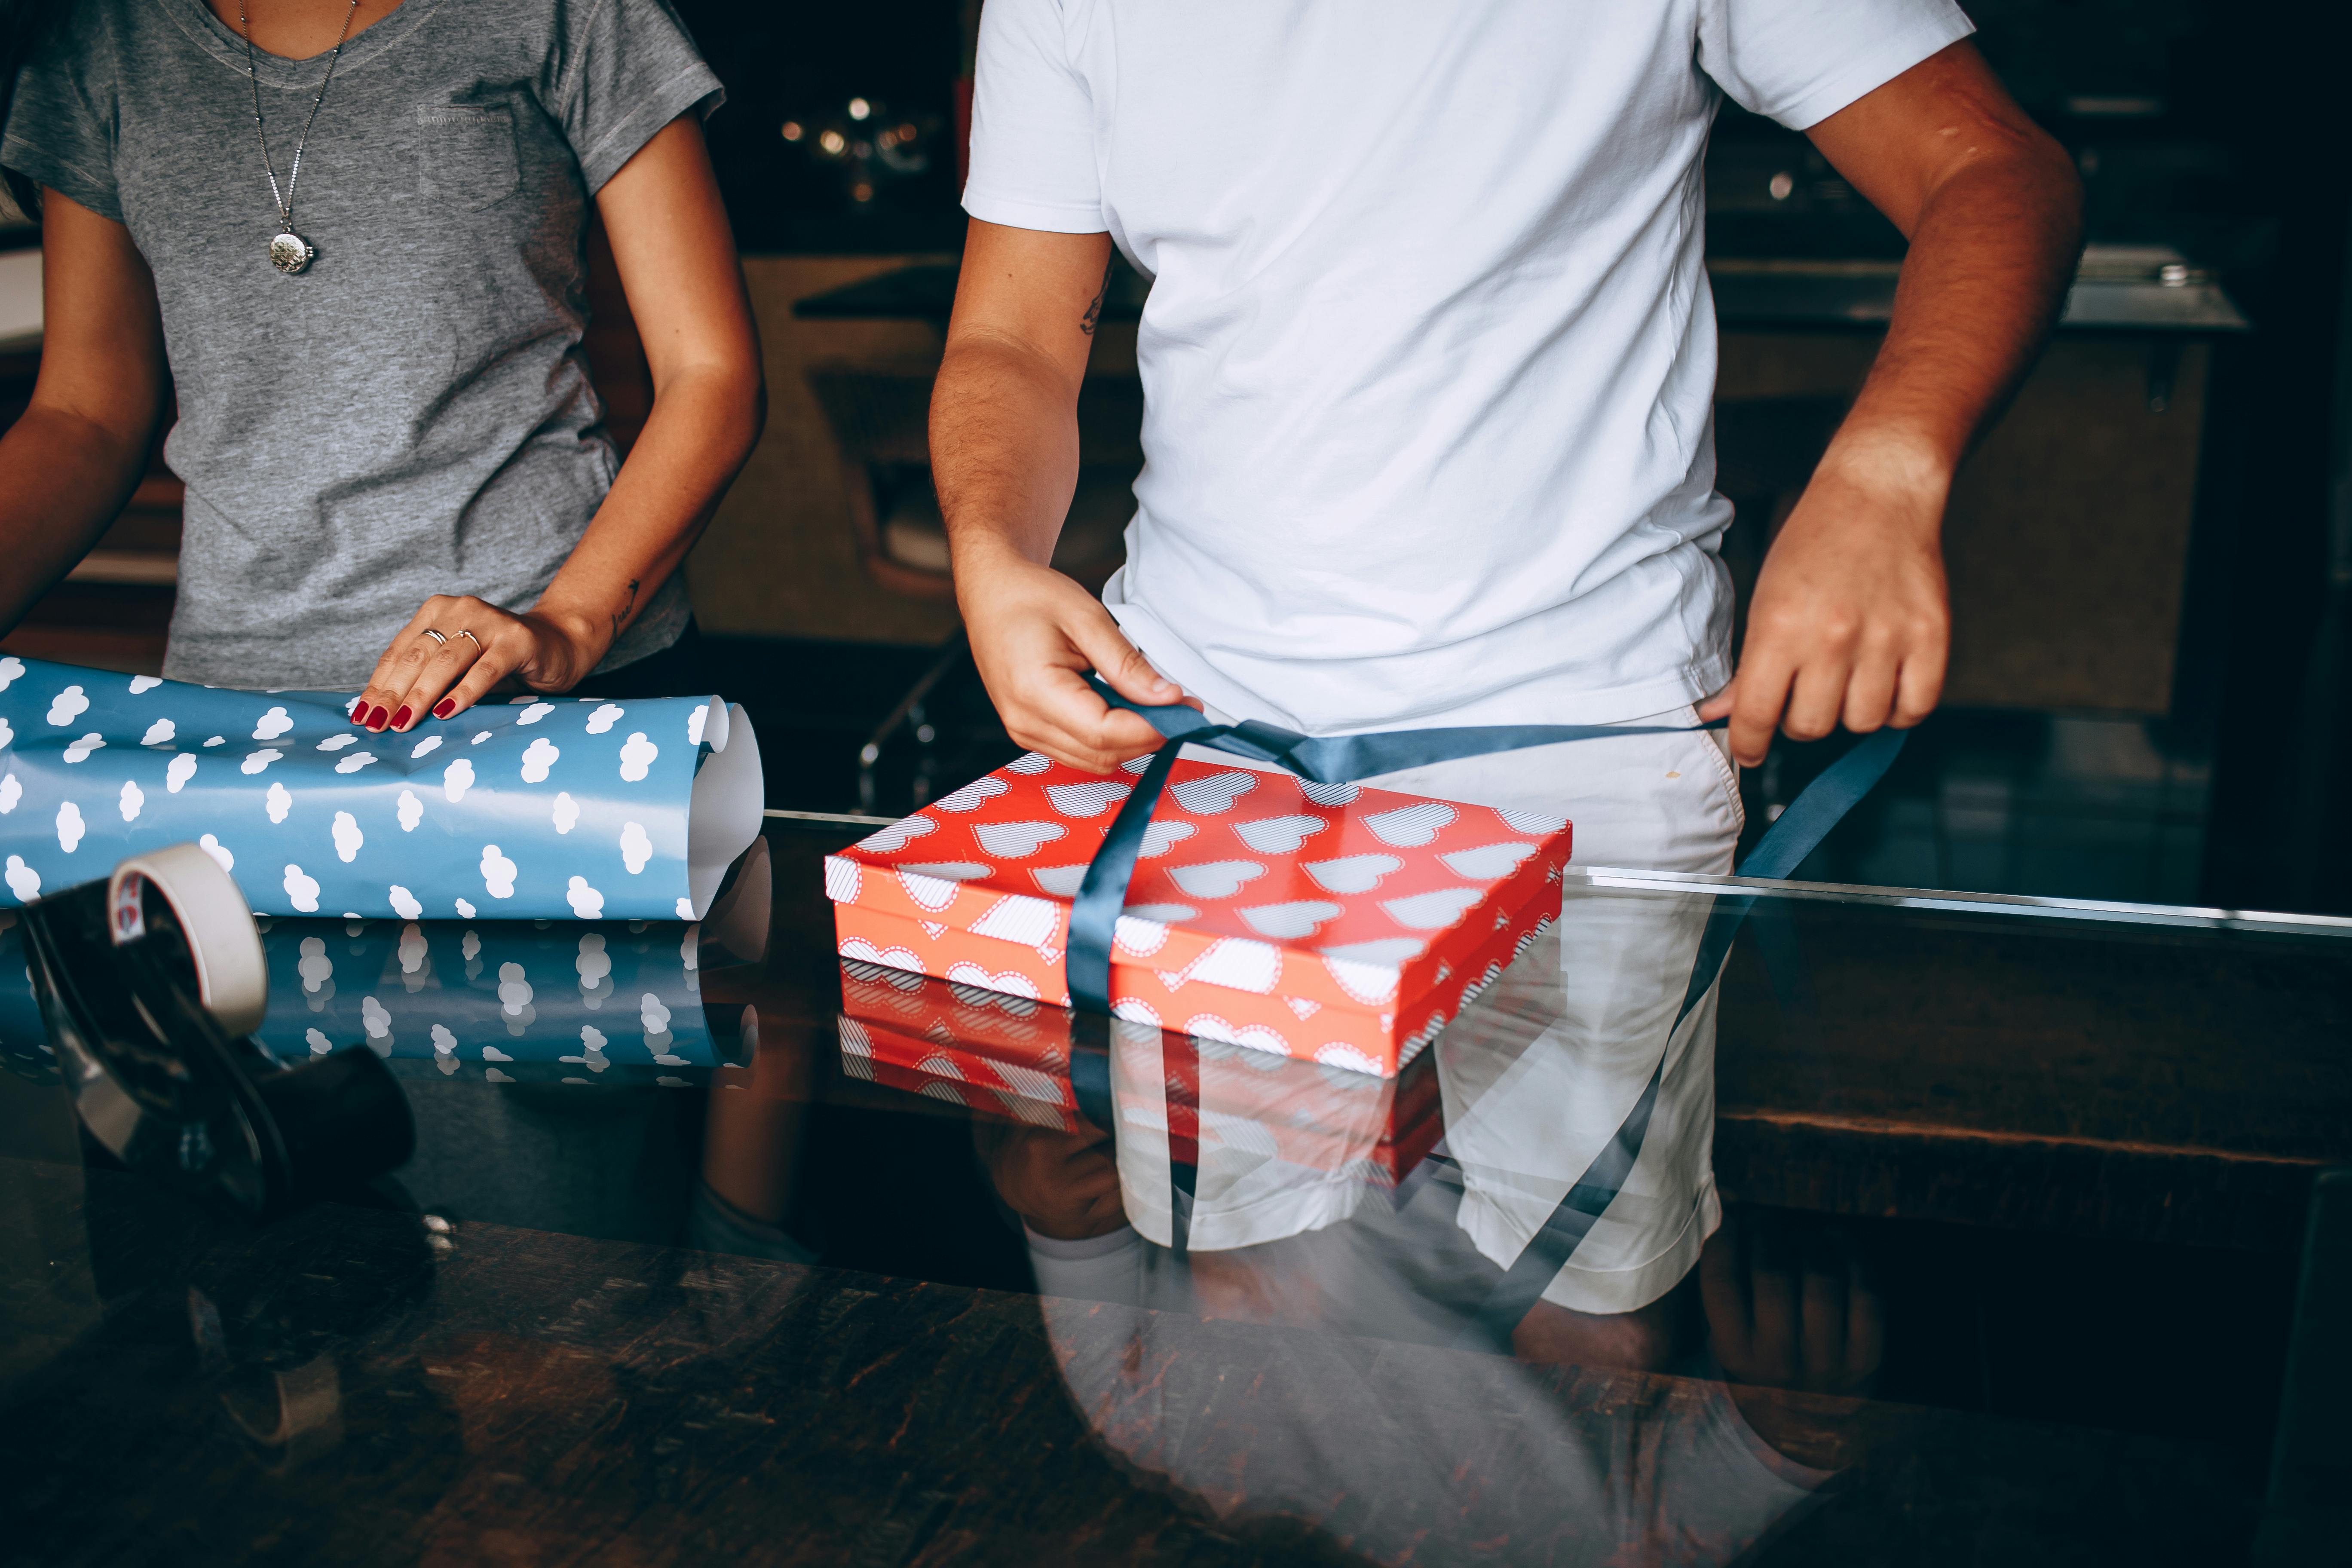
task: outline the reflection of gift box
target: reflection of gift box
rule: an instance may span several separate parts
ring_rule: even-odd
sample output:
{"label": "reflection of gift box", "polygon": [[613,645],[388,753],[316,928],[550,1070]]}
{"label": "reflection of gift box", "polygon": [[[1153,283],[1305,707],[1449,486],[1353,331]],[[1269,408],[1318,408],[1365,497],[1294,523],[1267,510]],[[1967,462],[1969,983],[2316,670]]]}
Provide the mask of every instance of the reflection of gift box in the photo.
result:
{"label": "reflection of gift box", "polygon": [[[1408,1060],[1557,913],[1570,835],[1564,820],[1342,785],[1307,784],[1288,775],[1180,760],[1153,817],[1129,889],[1112,958],[1110,999],[1118,1016],[1199,1036],[1386,1075]],[[842,956],[1055,1003],[1069,1002],[1066,959],[1069,905],[1131,781],[1085,773],[1031,753],[826,861]]]}
{"label": "reflection of gift box", "polygon": [[1139,1073],[1097,1068],[1095,1081],[1113,1103],[1088,1105],[1072,1079],[1088,1047],[1074,1040],[1074,1016],[1057,1006],[850,960],[842,965],[844,1012],[839,1026],[844,1068],[850,1075],[994,1116],[1076,1133],[1101,1121],[1144,1127],[1211,1149],[1225,1144],[1307,1173],[1336,1173],[1374,1187],[1394,1186],[1428,1153],[1443,1131],[1438,1078],[1426,1054],[1394,1079],[1383,1081],[1317,1063],[1242,1052],[1120,1020],[1113,1021],[1111,1047],[1139,1069],[1156,1054],[1157,1068]]}

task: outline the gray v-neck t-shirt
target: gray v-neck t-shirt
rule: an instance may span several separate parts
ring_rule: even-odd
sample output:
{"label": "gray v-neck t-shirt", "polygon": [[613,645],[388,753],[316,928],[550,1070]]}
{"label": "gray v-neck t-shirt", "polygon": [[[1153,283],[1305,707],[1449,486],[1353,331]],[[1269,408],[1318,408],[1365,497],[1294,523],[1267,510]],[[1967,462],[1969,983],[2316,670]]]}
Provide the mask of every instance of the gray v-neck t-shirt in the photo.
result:
{"label": "gray v-neck t-shirt", "polygon": [[[433,593],[468,594],[519,612],[542,593],[590,522],[618,468],[580,344],[586,318],[583,237],[593,195],[661,128],[682,112],[718,106],[719,84],[666,0],[409,0],[346,44],[303,153],[293,225],[318,252],[308,272],[281,275],[267,255],[279,224],[257,144],[246,46],[198,0],[80,0],[58,37],[22,72],[0,161],[127,228],[154,276],[179,412],[164,456],[187,489],[179,595],[163,671],[175,679],[243,687],[359,688],[391,639]],[[329,59],[290,60],[257,56],[264,128],[281,186]],[[677,638],[689,614],[683,583],[673,575],[603,663],[608,669],[660,650]]]}

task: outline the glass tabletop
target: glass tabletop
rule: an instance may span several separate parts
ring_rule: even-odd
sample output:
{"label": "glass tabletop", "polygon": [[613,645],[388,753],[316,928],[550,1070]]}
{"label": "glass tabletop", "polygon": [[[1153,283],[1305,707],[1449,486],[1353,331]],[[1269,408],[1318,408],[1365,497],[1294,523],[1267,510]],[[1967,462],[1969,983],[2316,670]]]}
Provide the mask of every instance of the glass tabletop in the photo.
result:
{"label": "glass tabletop", "polygon": [[0,1537],[35,1562],[554,1560],[1124,1563],[2106,1562],[2313,1560],[2343,1454],[2323,1415],[2347,1392],[2324,1324],[2344,1311],[2341,1165],[2352,1163],[2352,921],[1570,868],[1559,918],[1394,1078],[1380,1078],[837,957],[820,865],[861,827],[773,824],[702,926],[264,921],[271,994],[258,1047],[296,1062],[362,1045],[386,1058],[416,1123],[415,1154],[386,1177],[317,1184],[261,1219],[121,1165],[81,1127],[24,975],[22,922],[0,938]]}

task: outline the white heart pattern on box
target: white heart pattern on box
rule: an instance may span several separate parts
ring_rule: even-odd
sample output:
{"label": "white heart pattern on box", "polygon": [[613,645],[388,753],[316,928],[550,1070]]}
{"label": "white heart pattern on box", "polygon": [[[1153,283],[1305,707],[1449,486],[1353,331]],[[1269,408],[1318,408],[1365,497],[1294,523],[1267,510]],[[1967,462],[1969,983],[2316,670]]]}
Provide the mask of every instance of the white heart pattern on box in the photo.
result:
{"label": "white heart pattern on box", "polygon": [[1475,888],[1441,889],[1381,902],[1381,908],[1401,924],[1415,930],[1436,931],[1451,926],[1485,896],[1482,889]]}
{"label": "white heart pattern on box", "polygon": [[1011,787],[1002,780],[991,775],[983,775],[933,803],[932,809],[959,814],[977,809],[991,798],[1003,794]]}
{"label": "white heart pattern on box", "polygon": [[1139,858],[1150,858],[1165,853],[1175,845],[1192,837],[1197,829],[1190,823],[1171,819],[1151,822],[1147,827],[1139,854]]}
{"label": "white heart pattern on box", "polygon": [[1266,868],[1255,862],[1244,860],[1227,860],[1200,863],[1171,868],[1169,876],[1183,892],[1195,898],[1220,899],[1230,897],[1247,882],[1266,874]]}
{"label": "white heart pattern on box", "polygon": [[1458,876],[1473,880],[1492,880],[1507,877],[1516,871],[1522,860],[1538,852],[1538,846],[1522,842],[1507,842],[1485,845],[1440,856],[1441,862]]}
{"label": "white heart pattern on box", "polygon": [[1308,799],[1318,805],[1328,806],[1342,806],[1352,803],[1357,797],[1360,786],[1353,783],[1332,784],[1311,781],[1300,781],[1299,787]]}
{"label": "white heart pattern on box", "polygon": [[950,861],[949,862],[910,863],[898,867],[899,870],[942,880],[960,882],[982,880],[990,875],[993,868],[985,863]]}
{"label": "white heart pattern on box", "polygon": [[1044,845],[1065,837],[1068,830],[1060,824],[1042,821],[1007,823],[977,823],[971,830],[981,846],[988,854],[1009,859],[1022,858],[1033,854]]}
{"label": "white heart pattern on box", "polygon": [[1053,941],[1058,933],[1061,910],[1054,903],[1023,895],[1008,894],[991,906],[969,927],[973,935],[1007,941],[1032,947],[1040,947]]}
{"label": "white heart pattern on box", "polygon": [[1024,775],[1044,773],[1053,766],[1051,760],[1041,753],[1030,752],[1006,765],[1006,771]]}
{"label": "white heart pattern on box", "polygon": [[1176,923],[1195,918],[1199,911],[1191,906],[1171,902],[1126,906],[1126,914],[1159,922]]}
{"label": "white heart pattern on box", "polygon": [[828,900],[835,902],[853,903],[856,900],[862,882],[862,870],[858,864],[835,856],[827,856],[824,864],[825,889]]}
{"label": "white heart pattern on box", "polygon": [[1562,812],[1494,808],[1496,816],[1515,832],[1543,835],[1559,832],[1568,826],[1568,816]]}
{"label": "white heart pattern on box", "polygon": [[938,825],[928,818],[919,815],[909,816],[879,830],[856,845],[856,848],[877,854],[891,854],[902,848],[915,838],[933,832]]}
{"label": "white heart pattern on box", "polygon": [[1137,957],[1149,957],[1158,952],[1166,943],[1170,931],[1168,924],[1160,920],[1123,914],[1115,922],[1114,947]]}
{"label": "white heart pattern on box", "polygon": [[1260,853],[1280,855],[1294,853],[1313,835],[1328,825],[1323,818],[1303,815],[1289,815],[1235,824],[1234,831],[1249,847]]}
{"label": "white heart pattern on box", "polygon": [[1396,857],[1380,854],[1360,854],[1320,862],[1307,863],[1301,868],[1321,887],[1333,893],[1352,894],[1366,892],[1377,887],[1381,879],[1402,868],[1404,862]]}
{"label": "white heart pattern on box", "polygon": [[943,910],[952,904],[961,890],[959,881],[940,879],[919,873],[908,868],[899,868],[895,874],[908,899],[921,909],[936,913]]}
{"label": "white heart pattern on box", "polygon": [[1131,785],[1108,780],[1096,780],[1075,784],[1046,785],[1046,794],[1055,810],[1062,816],[1076,818],[1089,818],[1098,816],[1111,805],[1125,799],[1131,791]]}
{"label": "white heart pattern on box", "polygon": [[1311,935],[1319,925],[1343,913],[1343,906],[1324,900],[1297,900],[1275,904],[1244,908],[1237,912],[1259,934],[1275,939],[1297,939]]}
{"label": "white heart pattern on box", "polygon": [[1428,844],[1438,832],[1456,819],[1455,808],[1439,801],[1423,801],[1411,805],[1366,816],[1362,824],[1383,842],[1395,847],[1417,847]]}
{"label": "white heart pattern on box", "polygon": [[1075,898],[1080,889],[1088,869],[1087,865],[1076,865],[1031,868],[1030,877],[1043,891],[1065,898]]}
{"label": "white heart pattern on box", "polygon": [[1217,815],[1230,808],[1235,800],[1254,788],[1257,781],[1252,773],[1238,772],[1223,772],[1172,783],[1167,790],[1184,810],[1197,816]]}
{"label": "white heart pattern on box", "polygon": [[1342,1042],[1329,1042],[1315,1049],[1314,1058],[1318,1064],[1380,1077],[1382,1072],[1381,1065],[1354,1047]]}
{"label": "white heart pattern on box", "polygon": [[1213,942],[1180,972],[1160,974],[1164,986],[1172,993],[1192,981],[1263,994],[1272,994],[1279,980],[1283,955],[1278,948],[1248,939],[1221,938]]}

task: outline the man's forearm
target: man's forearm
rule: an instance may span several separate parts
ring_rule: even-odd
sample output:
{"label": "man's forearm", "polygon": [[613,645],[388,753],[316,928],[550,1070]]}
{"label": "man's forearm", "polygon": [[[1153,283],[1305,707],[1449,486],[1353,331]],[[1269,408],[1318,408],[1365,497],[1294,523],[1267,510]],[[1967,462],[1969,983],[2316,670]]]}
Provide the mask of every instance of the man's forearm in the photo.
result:
{"label": "man's forearm", "polygon": [[1921,486],[1946,488],[1962,456],[2029,369],[2063,301],[2081,246],[2079,190],[2070,166],[2054,145],[2028,143],[2003,155],[1972,163],[1939,185],[1916,215],[1887,338],[1824,464],[1861,465]]}
{"label": "man's forearm", "polygon": [[134,439],[83,416],[35,404],[0,439],[0,636],[11,631],[31,605],[80,560],[121,510],[137,481],[145,452],[145,436]]}
{"label": "man's forearm", "polygon": [[1074,390],[1064,373],[1041,353],[1007,340],[974,333],[950,345],[942,363],[931,405],[930,437],[934,480],[958,566],[1008,551],[1039,565],[1049,563],[1076,485],[1078,438]]}

